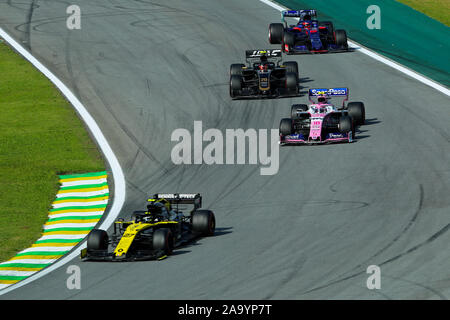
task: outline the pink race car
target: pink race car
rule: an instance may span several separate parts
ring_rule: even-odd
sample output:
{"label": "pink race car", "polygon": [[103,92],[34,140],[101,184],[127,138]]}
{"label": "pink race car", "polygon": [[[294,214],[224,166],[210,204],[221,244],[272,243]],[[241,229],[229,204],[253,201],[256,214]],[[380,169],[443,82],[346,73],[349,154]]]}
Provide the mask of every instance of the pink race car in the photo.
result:
{"label": "pink race car", "polygon": [[[323,143],[346,142],[352,142],[355,137],[355,127],[365,123],[365,108],[363,102],[349,102],[345,105],[348,100],[348,88],[332,88],[328,89],[309,89],[309,100],[312,104],[308,105],[302,104],[294,104],[291,108],[291,118],[285,118],[281,120],[279,129],[280,133],[280,145],[293,144],[306,144]],[[328,101],[334,97],[344,97],[341,107],[337,107]]]}

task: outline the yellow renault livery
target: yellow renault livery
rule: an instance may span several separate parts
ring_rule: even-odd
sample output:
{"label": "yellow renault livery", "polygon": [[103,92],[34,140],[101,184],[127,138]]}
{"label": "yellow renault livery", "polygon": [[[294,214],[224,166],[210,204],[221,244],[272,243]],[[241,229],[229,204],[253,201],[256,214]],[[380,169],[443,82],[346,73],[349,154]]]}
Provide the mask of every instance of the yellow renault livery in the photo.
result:
{"label": "yellow renault livery", "polygon": [[[93,229],[87,237],[87,247],[81,251],[81,260],[133,261],[138,260],[163,259],[172,253],[173,249],[180,246],[201,236],[213,236],[215,229],[215,216],[211,210],[201,210],[202,198],[200,194],[156,194],[148,200],[147,211],[135,211],[128,222],[123,219],[115,220],[113,232],[110,236],[105,230]],[[193,209],[186,216],[181,210],[180,205],[193,205]]]}

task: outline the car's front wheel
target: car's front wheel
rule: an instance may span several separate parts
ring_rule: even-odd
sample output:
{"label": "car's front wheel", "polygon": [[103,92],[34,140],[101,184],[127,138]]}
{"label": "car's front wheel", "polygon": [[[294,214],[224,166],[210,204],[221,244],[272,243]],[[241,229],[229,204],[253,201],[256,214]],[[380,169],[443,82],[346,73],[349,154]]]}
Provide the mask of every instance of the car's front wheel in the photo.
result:
{"label": "car's front wheel", "polygon": [[285,31],[283,35],[283,44],[288,46],[291,47],[295,45],[295,35],[293,33],[287,32]]}
{"label": "car's front wheel", "polygon": [[291,106],[291,119],[297,119],[298,117],[298,113],[301,112],[305,112],[309,110],[308,105],[304,104],[295,104]]}
{"label": "car's front wheel", "polygon": [[87,249],[90,250],[104,250],[108,249],[109,237],[106,231],[99,229],[94,229],[92,230],[91,230],[87,238]]}
{"label": "car's front wheel", "polygon": [[281,119],[279,127],[279,133],[284,136],[291,135],[293,130],[292,125],[292,120],[289,118],[283,118],[285,119]]}
{"label": "car's front wheel", "polygon": [[343,116],[339,118],[339,131],[342,133],[347,134],[354,131],[353,124],[353,120],[350,116],[346,115]]}
{"label": "car's front wheel", "polygon": [[345,30],[336,30],[335,33],[335,37],[336,45],[337,45],[344,48],[348,48],[347,35]]}
{"label": "car's front wheel", "polygon": [[165,255],[169,255],[172,254],[174,245],[173,235],[170,229],[166,228],[162,228],[160,229],[156,229],[153,234],[152,244],[154,250],[159,250],[163,251]]}

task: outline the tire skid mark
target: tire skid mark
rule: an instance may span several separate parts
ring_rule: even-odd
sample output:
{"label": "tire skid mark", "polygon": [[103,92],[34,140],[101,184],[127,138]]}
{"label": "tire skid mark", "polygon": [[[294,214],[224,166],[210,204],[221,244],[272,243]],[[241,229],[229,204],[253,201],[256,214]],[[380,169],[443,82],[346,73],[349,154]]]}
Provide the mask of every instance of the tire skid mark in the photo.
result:
{"label": "tire skid mark", "polygon": [[25,38],[24,43],[27,49],[31,52],[31,23],[33,15],[34,10],[37,4],[37,0],[33,0],[30,5],[27,16],[27,22],[25,23],[26,27],[25,34]]}
{"label": "tire skid mark", "polygon": [[424,192],[423,185],[419,183],[419,202],[416,210],[414,214],[408,222],[400,232],[385,246],[379,250],[369,258],[363,263],[360,264],[353,269],[358,269],[365,265],[386,251],[396,243],[413,225],[416,221],[422,209],[424,200]]}
{"label": "tire skid mark", "polygon": [[[426,240],[407,250],[397,255],[382,262],[378,266],[382,266],[388,264],[401,258],[411,253],[416,251],[424,246],[431,243],[446,233],[450,228],[450,223],[449,223],[431,236]],[[327,284],[310,289],[301,293],[303,295],[327,288],[345,281],[356,277],[366,273],[364,269],[363,271],[358,272],[337,280],[330,282]],[[444,296],[441,292],[438,296]],[[437,290],[433,290],[437,292]]]}
{"label": "tire skid mark", "polygon": [[388,278],[394,280],[405,282],[409,284],[411,284],[424,289],[431,292],[442,300],[448,300],[448,299],[444,294],[440,292],[435,289],[428,286],[415,281],[413,281],[406,279],[398,277],[391,276],[384,274],[383,276],[384,278]]}
{"label": "tire skid mark", "polygon": [[[351,270],[360,269],[375,258],[384,252],[396,243],[413,225],[422,209],[424,198],[424,194],[423,185],[419,183],[419,201],[418,206],[413,216],[399,234],[385,246],[379,250],[369,258],[362,262]],[[364,272],[358,272],[360,273],[353,274],[349,277],[343,277],[345,278],[337,277],[342,279],[338,282],[350,279],[363,273]]]}

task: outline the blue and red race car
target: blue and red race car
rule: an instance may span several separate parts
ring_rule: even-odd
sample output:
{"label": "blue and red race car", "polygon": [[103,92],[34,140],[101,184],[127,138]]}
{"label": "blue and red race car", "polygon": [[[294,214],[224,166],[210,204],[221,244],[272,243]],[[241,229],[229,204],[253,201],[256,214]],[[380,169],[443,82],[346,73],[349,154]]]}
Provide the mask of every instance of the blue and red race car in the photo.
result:
{"label": "blue and red race car", "polygon": [[[348,51],[347,35],[345,30],[335,30],[332,22],[328,21],[318,21],[316,10],[311,9],[305,10],[297,10],[281,11],[282,23],[271,23],[269,26],[269,42],[272,44],[281,44],[281,50],[287,54],[318,53],[337,52]],[[285,18],[295,18],[299,20],[294,23],[289,25]]]}

